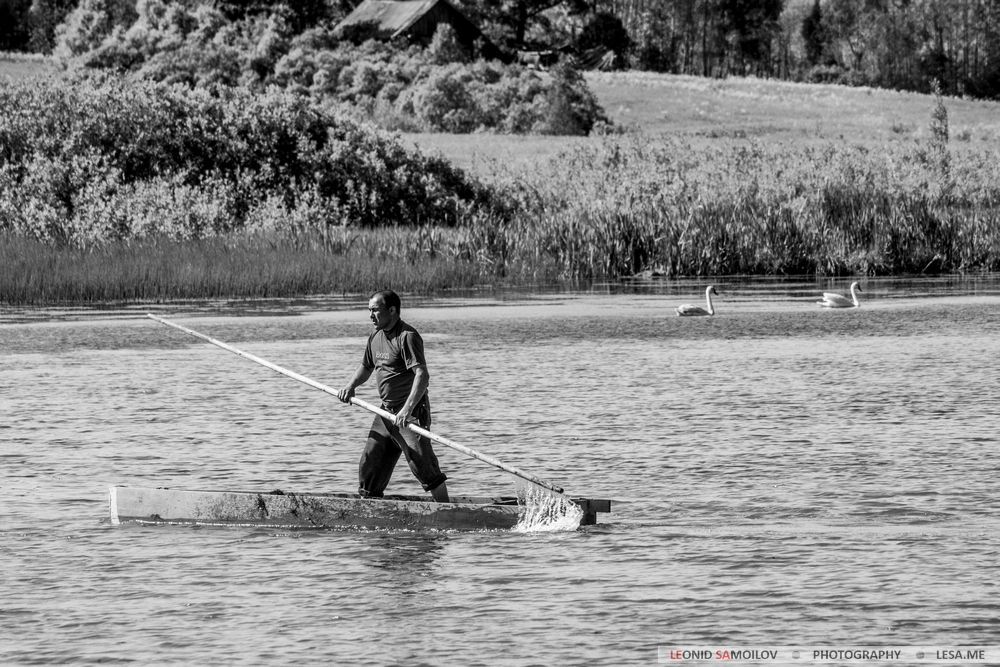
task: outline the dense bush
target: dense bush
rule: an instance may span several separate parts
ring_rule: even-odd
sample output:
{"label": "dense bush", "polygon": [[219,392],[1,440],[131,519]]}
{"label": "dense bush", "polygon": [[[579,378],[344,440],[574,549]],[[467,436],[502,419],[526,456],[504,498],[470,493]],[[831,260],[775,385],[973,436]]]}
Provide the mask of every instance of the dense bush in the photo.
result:
{"label": "dense bush", "polygon": [[566,62],[558,64],[554,71],[552,84],[547,91],[547,103],[544,107],[544,117],[537,130],[547,134],[560,135],[588,135],[597,123],[607,124],[608,120],[597,103],[596,97],[589,91],[580,72]]}
{"label": "dense bush", "polygon": [[141,0],[137,3],[126,0],[81,0],[66,16],[54,31],[55,44],[53,50],[53,54],[63,59],[87,52],[100,46],[105,39],[118,27],[129,23],[136,19],[136,4],[142,12],[151,6],[161,6],[154,0]]}
{"label": "dense bush", "polygon": [[351,107],[353,115],[396,129],[454,132],[493,131],[507,133],[535,132],[585,134],[605,115],[583,78],[549,77],[516,65],[482,61],[470,62],[449,26],[441,26],[428,48],[369,40],[357,44],[352,36],[338,35],[319,27],[297,33],[280,15],[248,16],[234,22],[212,6],[143,0],[135,5],[135,19],[126,25],[112,7],[114,0],[85,0],[71,15],[60,31],[57,53],[95,69],[108,69],[137,78],[200,87],[239,85],[259,92],[275,86],[325,102],[339,102]]}
{"label": "dense bush", "polygon": [[490,192],[441,159],[429,158],[405,148],[391,136],[360,125],[302,97],[276,91],[259,94],[224,87],[211,95],[207,90],[150,82],[131,83],[113,76],[103,80],[33,81],[0,89],[0,231],[9,230],[56,242],[80,244],[161,233],[178,238],[199,237],[243,228],[309,219],[311,225],[453,224],[468,211],[489,203]]}

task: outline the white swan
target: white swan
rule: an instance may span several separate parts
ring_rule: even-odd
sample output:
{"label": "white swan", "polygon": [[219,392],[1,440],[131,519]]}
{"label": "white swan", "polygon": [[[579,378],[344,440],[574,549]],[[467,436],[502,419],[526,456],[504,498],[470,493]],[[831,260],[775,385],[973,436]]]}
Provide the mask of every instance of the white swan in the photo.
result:
{"label": "white swan", "polygon": [[860,303],[858,299],[857,292],[862,292],[858,282],[853,282],[850,287],[851,299],[837,293],[823,292],[823,300],[817,302],[821,307],[830,308],[842,308],[859,307]]}
{"label": "white swan", "polygon": [[705,292],[707,309],[702,307],[690,304],[685,304],[678,306],[675,310],[679,316],[711,316],[715,314],[712,298],[712,294],[718,295],[715,286],[708,286]]}

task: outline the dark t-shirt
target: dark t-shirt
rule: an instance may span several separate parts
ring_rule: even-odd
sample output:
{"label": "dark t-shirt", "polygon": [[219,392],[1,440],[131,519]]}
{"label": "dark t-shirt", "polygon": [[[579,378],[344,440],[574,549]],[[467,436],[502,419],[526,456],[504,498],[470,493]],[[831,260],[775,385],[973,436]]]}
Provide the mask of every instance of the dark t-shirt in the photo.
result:
{"label": "dark t-shirt", "polygon": [[400,320],[394,328],[387,332],[383,330],[376,331],[369,337],[363,361],[364,367],[374,370],[380,397],[386,406],[395,410],[404,404],[409,395],[414,378],[414,367],[426,364],[423,342],[419,333],[411,326]]}

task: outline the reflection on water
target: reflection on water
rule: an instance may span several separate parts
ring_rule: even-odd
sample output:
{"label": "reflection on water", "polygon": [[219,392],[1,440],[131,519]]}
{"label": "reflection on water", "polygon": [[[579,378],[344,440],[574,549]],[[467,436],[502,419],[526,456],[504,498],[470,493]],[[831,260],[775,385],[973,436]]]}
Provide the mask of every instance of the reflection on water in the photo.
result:
{"label": "reflection on water", "polygon": [[422,533],[393,532],[395,533],[373,533],[369,542],[371,556],[370,567],[387,571],[404,579],[412,577],[423,578],[433,575],[436,563],[441,556],[448,537],[435,532]]}
{"label": "reflection on water", "polygon": [[[97,314],[4,313],[0,331],[0,485],[0,547],[7,574],[0,614],[0,662],[11,664],[133,660],[145,664],[330,664],[370,656],[381,664],[653,664],[657,645],[723,642],[740,645],[994,643],[1000,587],[990,575],[1000,543],[998,456],[1000,293],[995,278],[867,280],[861,309],[823,311],[811,303],[821,289],[846,287],[846,281],[719,281],[718,316],[692,320],[673,316],[672,307],[704,292],[701,282],[676,282],[470,301],[455,298],[405,301],[403,316],[425,333],[437,432],[566,489],[568,495],[613,499],[613,513],[596,526],[560,533],[293,532],[109,527],[106,491],[108,484],[341,492],[354,489],[368,413],[143,317],[144,311]],[[266,313],[185,306],[160,310],[180,322],[321,382],[337,387],[356,367],[368,328],[363,297],[352,308],[268,305]],[[445,448],[438,453],[455,495],[512,495],[513,479],[497,469]],[[403,467],[393,477],[389,493],[423,493]]]}

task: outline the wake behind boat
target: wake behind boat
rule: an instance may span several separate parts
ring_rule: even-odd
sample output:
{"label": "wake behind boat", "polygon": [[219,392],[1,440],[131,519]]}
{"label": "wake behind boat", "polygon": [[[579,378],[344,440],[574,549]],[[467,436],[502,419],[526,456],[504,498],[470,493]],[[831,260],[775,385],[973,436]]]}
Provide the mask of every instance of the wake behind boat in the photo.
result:
{"label": "wake behind boat", "polygon": [[[389,529],[494,530],[515,528],[529,509],[514,497],[481,497],[453,496],[447,504],[416,496],[388,496],[380,499],[362,498],[356,494],[229,491],[191,490],[122,486],[110,486],[109,493],[111,523],[164,524],[320,529],[341,528]],[[597,524],[597,513],[610,512],[611,500],[572,498],[582,511],[581,525]]]}

